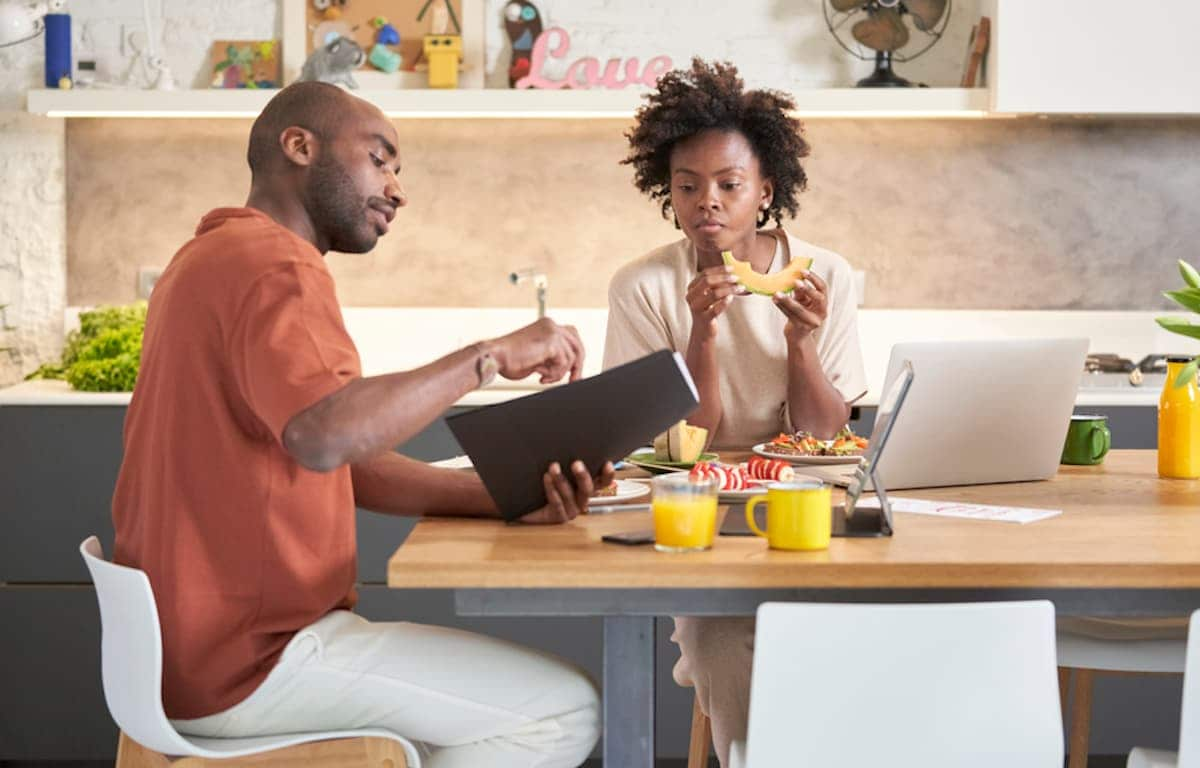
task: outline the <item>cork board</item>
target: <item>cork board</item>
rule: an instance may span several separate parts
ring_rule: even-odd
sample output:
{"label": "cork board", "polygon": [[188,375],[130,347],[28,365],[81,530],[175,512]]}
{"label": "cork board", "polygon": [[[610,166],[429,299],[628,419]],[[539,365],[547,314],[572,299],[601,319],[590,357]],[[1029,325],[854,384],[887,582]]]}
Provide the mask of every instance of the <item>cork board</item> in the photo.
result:
{"label": "cork board", "polygon": [[[421,21],[416,19],[427,0],[347,0],[343,3],[338,0],[330,0],[329,5],[340,10],[340,17],[332,21],[326,19],[310,0],[305,0],[306,12],[306,56],[312,52],[326,33],[339,30],[353,38],[368,55],[375,43],[377,30],[370,22],[377,17],[384,17],[400,34],[400,45],[390,47],[402,56],[401,71],[412,72],[420,59],[423,36],[431,31],[431,25],[436,10],[449,4],[460,26],[464,23],[462,0],[433,0]],[[379,71],[367,61],[357,71],[371,72]],[[454,23],[450,20],[447,32],[454,33]]]}

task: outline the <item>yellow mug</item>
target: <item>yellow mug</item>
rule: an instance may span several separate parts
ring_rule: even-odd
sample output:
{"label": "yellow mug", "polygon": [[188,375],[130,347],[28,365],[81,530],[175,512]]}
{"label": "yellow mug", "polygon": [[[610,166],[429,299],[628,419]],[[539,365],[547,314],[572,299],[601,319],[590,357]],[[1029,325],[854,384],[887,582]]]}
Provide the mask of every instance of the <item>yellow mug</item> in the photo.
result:
{"label": "yellow mug", "polygon": [[[746,520],[750,528],[756,535],[767,539],[770,548],[785,550],[815,550],[826,549],[830,544],[832,523],[830,486],[815,480],[802,480],[785,483],[775,483],[767,487],[767,493],[753,496],[746,502],[745,509]],[[757,524],[755,518],[755,507],[763,502],[767,503],[767,524],[765,532]]]}

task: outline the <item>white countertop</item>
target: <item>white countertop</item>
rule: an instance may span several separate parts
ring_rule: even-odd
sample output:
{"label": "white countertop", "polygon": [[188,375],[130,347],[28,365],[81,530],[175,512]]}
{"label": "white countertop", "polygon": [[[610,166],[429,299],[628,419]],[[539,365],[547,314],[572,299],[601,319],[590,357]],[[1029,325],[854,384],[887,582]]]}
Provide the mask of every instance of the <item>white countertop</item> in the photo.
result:
{"label": "white countertop", "polygon": [[[62,405],[79,406],[96,406],[129,405],[132,396],[130,392],[107,393],[81,392],[72,389],[64,380],[34,380],[23,382],[0,390],[0,406]],[[454,404],[460,406],[482,406],[502,402],[533,393],[535,389],[508,386],[484,389],[469,393]]]}
{"label": "white countertop", "polygon": [[[1200,354],[1200,342],[1167,333],[1153,322],[1161,312],[976,311],[968,310],[865,310],[859,310],[859,332],[870,391],[860,404],[876,405],[892,345],[902,341],[1081,336],[1091,339],[1090,351],[1116,353],[1136,361],[1146,354],[1168,352]],[[365,376],[414,368],[479,339],[497,336],[531,322],[536,315],[531,308],[347,308],[343,309],[347,327],[359,350]],[[129,393],[77,393],[62,382],[33,381],[0,390],[0,406],[52,404],[99,405],[128,404]],[[604,308],[552,310],[555,320],[577,326],[587,351],[583,375],[595,375],[601,368],[607,312]],[[1160,394],[1157,387],[1080,389],[1078,406],[1156,406]],[[501,382],[463,397],[457,405],[477,406],[510,400],[542,389],[531,380],[523,382]]]}

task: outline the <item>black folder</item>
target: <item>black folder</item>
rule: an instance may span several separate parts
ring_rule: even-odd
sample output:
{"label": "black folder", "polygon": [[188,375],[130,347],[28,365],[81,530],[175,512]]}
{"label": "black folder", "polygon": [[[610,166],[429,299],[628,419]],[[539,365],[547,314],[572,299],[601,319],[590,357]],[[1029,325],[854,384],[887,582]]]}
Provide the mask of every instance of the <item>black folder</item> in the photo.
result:
{"label": "black folder", "polygon": [[510,521],[541,508],[546,502],[542,478],[551,462],[558,462],[568,475],[571,461],[581,460],[595,476],[605,461],[617,461],[691,413],[699,404],[697,391],[681,355],[664,349],[597,375],[520,398],[448,417],[448,426],[468,456],[504,518]]}

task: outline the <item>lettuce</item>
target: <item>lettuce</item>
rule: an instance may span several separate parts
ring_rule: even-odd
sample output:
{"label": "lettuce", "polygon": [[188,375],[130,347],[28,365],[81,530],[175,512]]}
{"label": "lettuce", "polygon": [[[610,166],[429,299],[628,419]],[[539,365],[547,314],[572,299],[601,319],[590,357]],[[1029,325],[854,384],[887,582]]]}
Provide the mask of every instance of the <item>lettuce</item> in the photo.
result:
{"label": "lettuce", "polygon": [[131,305],[104,307],[80,313],[80,328],[68,334],[64,347],[61,363],[44,365],[25,378],[64,379],[76,390],[100,392],[133,391],[139,369],[146,315],[146,303],[139,302]]}

